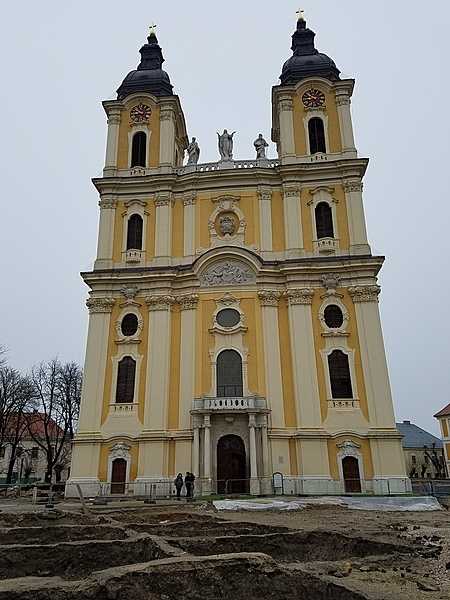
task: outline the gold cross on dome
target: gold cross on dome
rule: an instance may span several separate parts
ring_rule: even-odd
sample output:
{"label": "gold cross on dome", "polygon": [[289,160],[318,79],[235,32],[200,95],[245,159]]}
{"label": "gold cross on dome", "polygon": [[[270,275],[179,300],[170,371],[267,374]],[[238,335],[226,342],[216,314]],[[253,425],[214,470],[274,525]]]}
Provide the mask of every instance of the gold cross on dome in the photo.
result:
{"label": "gold cross on dome", "polygon": [[153,23],[154,24],[150,25],[149,29],[150,33],[150,35],[155,34],[155,32],[157,25]]}
{"label": "gold cross on dome", "polygon": [[298,21],[302,20],[304,21],[305,19],[305,15],[304,17],[305,11],[301,9],[300,9],[296,12],[298,19]]}

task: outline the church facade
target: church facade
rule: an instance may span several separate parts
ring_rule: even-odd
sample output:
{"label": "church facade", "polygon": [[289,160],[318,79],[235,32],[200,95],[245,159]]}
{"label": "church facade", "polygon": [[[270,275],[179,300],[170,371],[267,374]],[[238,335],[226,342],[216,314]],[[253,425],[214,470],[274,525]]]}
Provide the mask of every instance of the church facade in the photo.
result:
{"label": "church facade", "polygon": [[[266,159],[266,142],[260,135],[255,144],[257,159],[233,160],[233,134],[219,134],[220,161],[200,164],[197,141],[189,142],[183,109],[162,66],[163,55],[154,31],[141,49],[140,66],[125,77],[115,100],[104,102],[108,128],[104,175],[93,182],[99,193],[100,218],[97,257],[92,271],[81,274],[89,288],[89,322],[82,403],[67,494],[74,495],[78,483],[85,493],[145,493],[151,483],[162,489],[181,471],[196,475],[196,493],[230,492],[273,493],[273,475],[283,482],[284,492],[309,494],[350,492],[403,493],[409,489],[399,433],[396,428],[379,313],[377,276],[385,259],[372,255],[367,237],[362,194],[368,159],[357,157],[350,108],[354,79],[342,79],[334,61],[315,50],[314,35],[301,16],[292,39],[293,55],[283,66],[280,84],[272,88],[272,140],[276,143],[278,159]],[[185,151],[189,148],[188,165],[183,165]]]}

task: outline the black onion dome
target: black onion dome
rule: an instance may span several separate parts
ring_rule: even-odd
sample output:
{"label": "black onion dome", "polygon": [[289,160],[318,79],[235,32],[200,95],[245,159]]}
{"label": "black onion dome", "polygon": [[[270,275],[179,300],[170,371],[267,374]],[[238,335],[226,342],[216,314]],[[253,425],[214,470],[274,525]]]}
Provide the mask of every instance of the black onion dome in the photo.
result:
{"label": "black onion dome", "polygon": [[340,72],[333,60],[325,54],[319,53],[314,44],[315,32],[306,27],[306,22],[303,18],[299,18],[297,25],[297,29],[292,37],[292,44],[293,56],[284,63],[282,73],[280,77],[281,81],[281,85],[292,85],[308,77],[316,75],[334,81],[340,80],[339,76]]}
{"label": "black onion dome", "polygon": [[121,100],[130,95],[137,92],[147,92],[157,96],[169,96],[173,95],[173,87],[170,82],[168,74],[161,68],[164,61],[161,48],[153,31],[148,38],[148,43],[140,48],[141,61],[136,70],[131,71],[125,78],[117,91],[118,99]]}

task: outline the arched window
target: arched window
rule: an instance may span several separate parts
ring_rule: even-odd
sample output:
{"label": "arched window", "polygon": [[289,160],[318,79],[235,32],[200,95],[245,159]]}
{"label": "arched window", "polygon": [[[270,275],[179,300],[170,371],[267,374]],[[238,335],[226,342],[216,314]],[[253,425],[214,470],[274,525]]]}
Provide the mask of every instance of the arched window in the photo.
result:
{"label": "arched window", "polygon": [[330,206],[327,202],[320,202],[315,209],[316,231],[317,235],[317,239],[321,239],[327,237],[334,238],[334,230],[333,225],[332,210]]}
{"label": "arched window", "polygon": [[133,136],[132,145],[132,152],[131,167],[139,166],[144,167],[146,166],[146,153],[147,137],[144,132],[138,132]]}
{"label": "arched window", "polygon": [[233,350],[225,350],[220,353],[217,359],[217,397],[243,397],[243,391],[242,360],[239,353]]}
{"label": "arched window", "polygon": [[136,361],[131,357],[127,356],[120,361],[118,367],[118,371],[116,393],[116,403],[133,403],[134,399],[135,376],[136,368]]}
{"label": "arched window", "polygon": [[332,398],[336,399],[345,398],[353,398],[353,394],[351,380],[348,356],[343,352],[339,350],[334,350],[328,357],[328,361]]}
{"label": "arched window", "polygon": [[308,126],[310,149],[310,154],[321,153],[326,153],[325,134],[323,120],[318,117],[314,117],[309,120]]}
{"label": "arched window", "polygon": [[127,236],[127,243],[126,250],[141,250],[142,248],[143,224],[143,220],[141,216],[137,214],[133,214],[128,221]]}

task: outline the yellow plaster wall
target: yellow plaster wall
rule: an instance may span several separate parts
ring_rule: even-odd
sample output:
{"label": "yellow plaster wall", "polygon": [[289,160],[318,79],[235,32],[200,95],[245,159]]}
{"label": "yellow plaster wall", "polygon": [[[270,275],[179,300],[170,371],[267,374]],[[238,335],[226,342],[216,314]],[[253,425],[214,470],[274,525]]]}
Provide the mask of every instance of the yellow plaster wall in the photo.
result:
{"label": "yellow plaster wall", "polygon": [[176,452],[175,439],[174,441],[173,439],[169,441],[168,446],[168,476],[174,476],[175,474],[175,460]]}
{"label": "yellow plaster wall", "polygon": [[[347,341],[349,349],[355,350],[355,370],[357,389],[362,413],[367,420],[369,420],[367,399],[362,366],[359,339],[354,305],[346,289],[342,288],[336,291],[343,296],[341,300],[345,306],[349,313],[350,318],[347,330],[349,334]],[[315,352],[318,372],[318,380],[321,412],[322,420],[326,419],[328,408],[325,379],[324,365],[322,359],[321,350],[325,350],[325,338],[321,335],[323,331],[318,317],[320,307],[322,302],[320,290],[314,294],[312,305],[312,312]]]}
{"label": "yellow plaster wall", "polygon": [[274,252],[279,252],[285,250],[284,212],[283,197],[280,191],[273,191],[271,205],[272,229],[272,246]]}
{"label": "yellow plaster wall", "polygon": [[184,257],[184,207],[182,199],[176,199],[173,206],[172,213],[172,257]]}
{"label": "yellow plaster wall", "polygon": [[336,207],[337,221],[339,240],[339,246],[341,250],[348,250],[350,245],[349,234],[348,220],[347,205],[344,190],[342,186],[336,186],[333,196],[338,200]]}
{"label": "yellow plaster wall", "polygon": [[181,314],[180,307],[175,305],[171,314],[171,342],[170,365],[169,399],[168,414],[168,430],[174,430],[179,428],[179,411],[180,389],[180,360],[181,338]]}
{"label": "yellow plaster wall", "polygon": [[308,189],[302,189],[300,203],[301,201],[301,215],[302,221],[303,237],[304,247],[306,252],[313,252],[313,239],[315,239],[315,232],[313,232],[313,224],[311,212],[311,207],[307,204],[311,201],[311,196]]}
{"label": "yellow plaster wall", "polygon": [[289,439],[289,446],[290,466],[291,476],[298,476],[299,474],[298,460],[297,449],[297,443],[295,439]]}
{"label": "yellow plaster wall", "polygon": [[113,252],[113,262],[122,262],[123,235],[124,219],[123,213],[126,211],[123,201],[118,201],[115,212],[114,227]]}
{"label": "yellow plaster wall", "polygon": [[117,161],[118,169],[129,169],[128,159],[129,153],[128,144],[129,134],[131,130],[130,119],[130,110],[141,102],[150,106],[152,110],[148,126],[151,133],[150,139],[149,162],[149,167],[159,167],[160,129],[160,109],[151,99],[144,97],[135,100],[128,108],[123,110],[121,114],[121,120],[119,128],[118,147],[118,159]]}
{"label": "yellow plaster wall", "polygon": [[444,446],[446,446],[446,455],[448,460],[450,460],[450,444],[448,443]]}
{"label": "yellow plaster wall", "polygon": [[444,438],[446,438],[449,436],[449,432],[447,422],[447,418],[446,420],[445,418],[440,421],[441,423],[442,433]]}
{"label": "yellow plaster wall", "polygon": [[[101,482],[106,482],[108,477],[108,458],[110,453],[111,447],[111,443],[106,444],[101,445],[98,469],[98,477]],[[138,470],[138,445],[132,443],[130,450],[131,461],[130,472],[130,481],[134,481],[136,479]]]}
{"label": "yellow plaster wall", "polygon": [[338,445],[347,440],[350,440],[359,445],[361,454],[363,459],[364,471],[364,475],[365,479],[372,479],[374,474],[372,455],[370,445],[370,441],[366,439],[361,439],[350,435],[346,435],[338,438],[328,440],[328,448],[330,471],[331,477],[336,480],[340,480],[338,464],[338,456],[339,450]]}
{"label": "yellow plaster wall", "polygon": [[300,86],[297,93],[293,99],[294,138],[295,142],[295,148],[297,156],[301,156],[306,155],[307,146],[305,136],[305,128],[303,119],[307,114],[302,102],[302,96],[305,91],[313,87],[319,89],[325,94],[326,112],[328,119],[328,133],[329,153],[341,152],[342,148],[339,121],[334,93],[321,83],[313,81],[309,81]]}
{"label": "yellow plaster wall", "polygon": [[284,418],[286,427],[297,427],[297,421],[295,403],[295,395],[293,378],[292,361],[290,338],[289,321],[288,308],[286,302],[282,301],[279,305],[278,311],[279,331],[279,339],[281,363],[281,369],[283,393]]}

